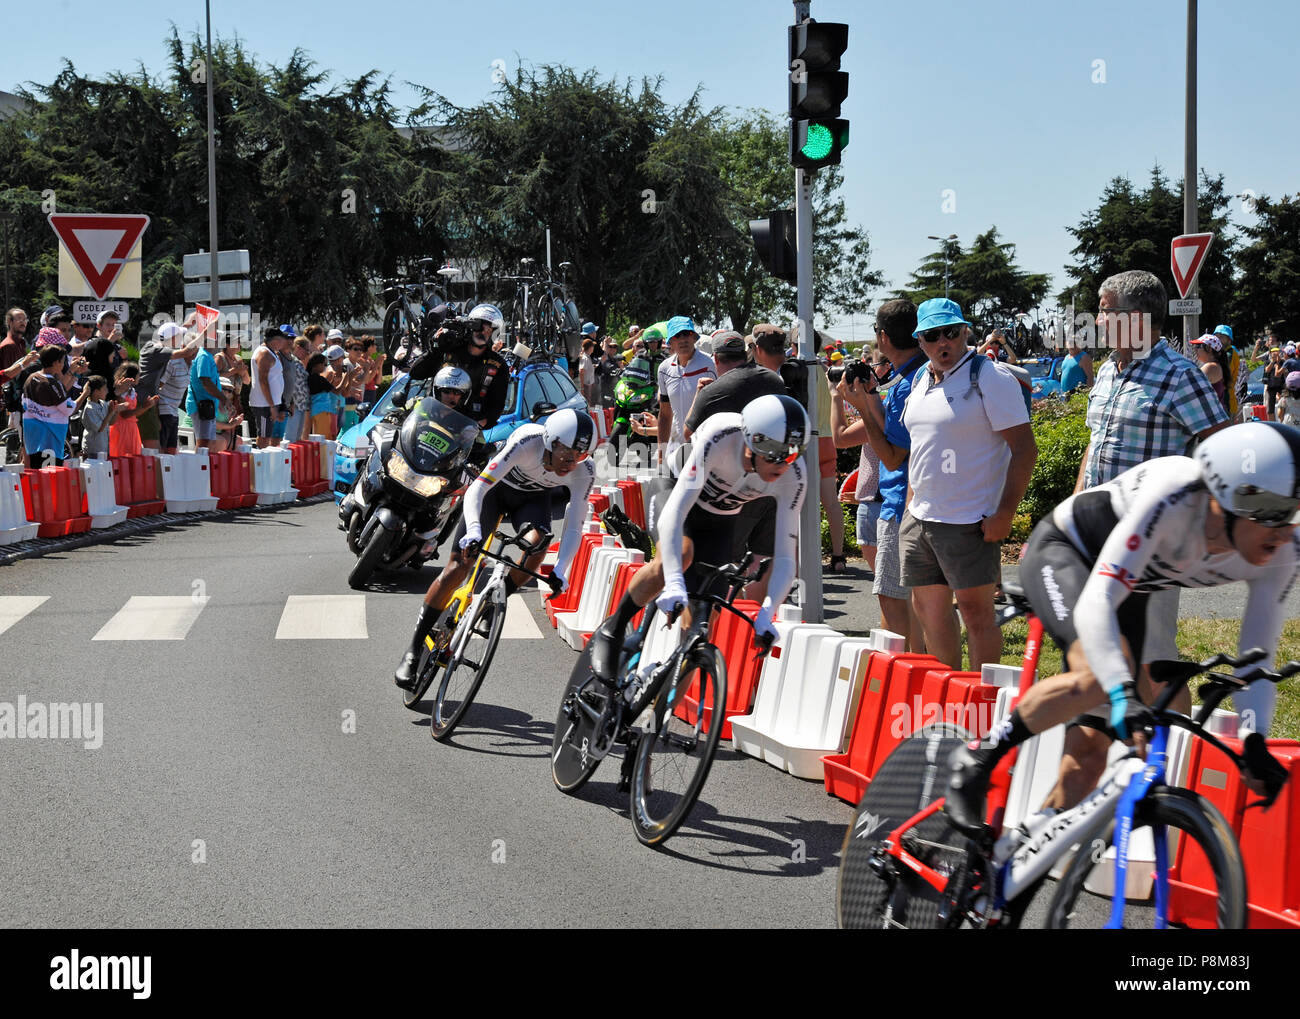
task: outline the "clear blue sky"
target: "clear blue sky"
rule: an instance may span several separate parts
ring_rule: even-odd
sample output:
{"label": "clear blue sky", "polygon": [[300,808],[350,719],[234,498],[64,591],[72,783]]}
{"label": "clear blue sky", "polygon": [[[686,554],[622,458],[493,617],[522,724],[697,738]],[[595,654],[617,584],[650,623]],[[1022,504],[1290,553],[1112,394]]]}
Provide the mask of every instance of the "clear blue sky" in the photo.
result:
{"label": "clear blue sky", "polygon": [[[1172,178],[1182,175],[1185,0],[1096,0],[1084,6],[1037,0],[944,0],[906,5],[862,0],[813,0],[815,19],[850,23],[850,94],[844,108],[853,132],[844,161],[848,215],[870,231],[874,262],[893,286],[902,285],[932,244],[925,236],[956,233],[963,243],[995,223],[1026,270],[1052,273],[1054,288],[1062,285],[1071,242],[1064,228],[1095,204],[1107,180],[1120,173],[1141,182],[1157,159]],[[786,31],[794,6],[785,0],[663,0],[655,3],[489,0],[462,3],[392,0],[370,5],[321,0],[310,5],[214,0],[214,35],[240,37],[261,60],[282,64],[296,45],[341,79],[375,68],[392,76],[399,101],[415,99],[405,82],[424,83],[463,105],[483,100],[492,92],[492,61],[566,64],[618,77],[663,76],[668,100],[683,100],[699,84],[710,104],[785,113]],[[1224,176],[1231,193],[1249,189],[1274,196],[1300,191],[1300,82],[1293,56],[1300,33],[1300,4],[1279,0],[1242,4],[1202,0],[1200,4],[1199,165]],[[0,89],[52,78],[63,55],[85,75],[160,65],[172,21],[184,36],[203,29],[203,3],[142,0],[114,5],[75,0],[56,0],[36,18],[9,19]],[[943,189],[956,191],[956,213],[942,212]],[[1093,82],[1097,60],[1104,61],[1105,83]],[[1240,223],[1250,215],[1235,201],[1232,216]]]}

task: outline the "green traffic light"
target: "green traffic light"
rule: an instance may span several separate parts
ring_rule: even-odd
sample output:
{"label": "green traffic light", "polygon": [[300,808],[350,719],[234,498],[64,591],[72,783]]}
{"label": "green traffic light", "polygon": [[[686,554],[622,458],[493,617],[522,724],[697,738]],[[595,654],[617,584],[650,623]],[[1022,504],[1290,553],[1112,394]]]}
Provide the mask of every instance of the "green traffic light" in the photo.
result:
{"label": "green traffic light", "polygon": [[805,142],[800,151],[807,158],[811,160],[821,160],[830,155],[833,149],[833,136],[831,130],[823,124],[810,124],[807,129]]}

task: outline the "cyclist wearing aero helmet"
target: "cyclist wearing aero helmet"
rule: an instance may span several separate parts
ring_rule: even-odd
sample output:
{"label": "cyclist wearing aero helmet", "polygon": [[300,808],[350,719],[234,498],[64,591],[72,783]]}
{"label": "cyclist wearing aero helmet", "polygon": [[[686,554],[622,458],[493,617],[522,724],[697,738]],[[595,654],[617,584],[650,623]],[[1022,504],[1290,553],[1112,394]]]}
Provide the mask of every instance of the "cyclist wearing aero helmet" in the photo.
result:
{"label": "cyclist wearing aero helmet", "polygon": [[694,436],[692,449],[659,517],[658,553],[634,578],[614,614],[603,622],[591,639],[593,673],[605,681],[612,681],[628,623],[653,597],[664,614],[686,605],[688,590],[698,590],[699,579],[691,565],[697,560],[721,566],[744,554],[758,519],[740,512],[749,501],[768,495],[776,499],[775,543],[768,591],[755,622],[756,638],[769,645],[777,634],[772,622],[775,608],[786,598],[795,577],[799,514],[807,484],[799,458],[809,438],[808,417],[797,401],[785,395],[765,395],[747,404],[741,413],[718,413],[709,418]]}
{"label": "cyclist wearing aero helmet", "polygon": [[[1079,714],[1109,705],[1109,727],[1121,739],[1129,738],[1150,719],[1144,701],[1154,700],[1154,691],[1137,689],[1132,662],[1141,661],[1148,594],[1173,587],[1214,587],[1243,579],[1249,586],[1238,649],[1266,648],[1270,656],[1259,665],[1270,668],[1300,556],[1300,430],[1275,423],[1252,422],[1226,428],[1203,440],[1193,457],[1159,457],[1065,500],[1035,527],[1020,565],[1020,580],[1036,615],[1066,655],[1067,673],[1033,685],[1004,724],[983,742],[976,741],[954,751],[945,810],[956,827],[969,832],[982,828],[983,802],[991,771],[1006,752],[1035,734],[1080,715],[1068,730],[1060,777],[1044,808],[1067,809],[1081,800],[1101,776],[1110,742],[1105,719]],[[1276,690],[1271,682],[1261,681],[1234,695],[1251,783],[1259,782],[1276,768],[1263,744],[1271,723]],[[1185,712],[1191,696],[1184,690],[1172,705]]]}
{"label": "cyclist wearing aero helmet", "polygon": [[[492,529],[498,520],[508,517],[518,534],[549,527],[556,510],[567,501],[561,540],[551,581],[552,591],[558,594],[567,587],[569,570],[580,541],[580,533],[595,469],[588,455],[597,441],[591,417],[566,408],[553,413],[544,424],[530,423],[516,427],[501,450],[466,491],[463,502],[463,517],[454,534],[452,557],[426,593],[412,641],[395,674],[396,685],[410,688],[426,635],[431,633],[456,589],[464,582],[484,536],[484,524]],[[515,569],[506,577],[506,594],[513,594],[526,575]],[[545,549],[525,560],[522,567],[535,571],[545,556]],[[449,633],[438,631],[434,645],[441,645]]]}

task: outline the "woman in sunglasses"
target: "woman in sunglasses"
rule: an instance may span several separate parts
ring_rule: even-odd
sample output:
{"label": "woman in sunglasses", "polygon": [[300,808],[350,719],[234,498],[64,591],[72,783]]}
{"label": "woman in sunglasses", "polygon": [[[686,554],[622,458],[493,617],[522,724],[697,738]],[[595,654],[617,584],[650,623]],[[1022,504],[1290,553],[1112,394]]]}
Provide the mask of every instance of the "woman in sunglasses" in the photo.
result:
{"label": "woman in sunglasses", "polygon": [[[1200,443],[1194,457],[1159,457],[1067,499],[1037,525],[1023,554],[1019,577],[1034,611],[1061,648],[1070,671],[1032,686],[1010,718],[982,744],[975,742],[954,752],[946,810],[957,826],[968,831],[980,828],[989,774],[1007,750],[1054,725],[1070,721],[1060,777],[1044,806],[1065,810],[1079,802],[1095,784],[1104,768],[1112,735],[1129,740],[1145,723],[1156,684],[1139,691],[1131,662],[1141,662],[1150,593],[1177,587],[1212,587],[1245,580],[1249,589],[1238,649],[1276,648],[1300,557],[1294,535],[1300,516],[1300,430],[1276,423],[1250,422],[1223,429]],[[1272,720],[1276,687],[1263,680],[1234,695],[1248,760],[1262,748]],[[1190,693],[1184,688],[1171,706],[1185,713],[1190,707]],[[1272,668],[1272,651],[1259,666]]]}

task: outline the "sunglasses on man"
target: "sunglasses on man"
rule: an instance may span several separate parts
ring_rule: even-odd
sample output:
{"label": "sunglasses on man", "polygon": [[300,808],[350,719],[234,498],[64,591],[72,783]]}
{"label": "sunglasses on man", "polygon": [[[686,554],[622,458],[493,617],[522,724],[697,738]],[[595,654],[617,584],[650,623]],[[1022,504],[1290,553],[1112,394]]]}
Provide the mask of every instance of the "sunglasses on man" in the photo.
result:
{"label": "sunglasses on man", "polygon": [[954,340],[961,336],[964,330],[964,324],[954,324],[946,326],[927,330],[918,335],[921,342],[938,342],[941,337],[947,340]]}

